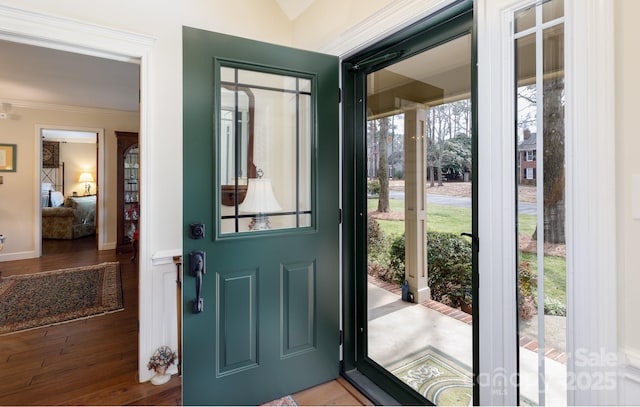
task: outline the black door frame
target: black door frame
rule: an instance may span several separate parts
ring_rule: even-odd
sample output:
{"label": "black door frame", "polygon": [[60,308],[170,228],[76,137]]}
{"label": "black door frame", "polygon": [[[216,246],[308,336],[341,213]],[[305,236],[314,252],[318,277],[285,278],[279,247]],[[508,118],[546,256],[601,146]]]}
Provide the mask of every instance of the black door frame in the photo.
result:
{"label": "black door frame", "polygon": [[[472,34],[471,66],[472,136],[472,233],[477,236],[477,79],[477,38],[474,20],[474,0],[460,0],[380,41],[360,52],[342,61],[343,109],[343,213],[343,311],[343,328],[344,332],[342,370],[343,375],[374,401],[381,402],[376,395],[382,392],[401,404],[432,404],[416,393],[366,355],[367,321],[366,289],[367,280],[366,213],[367,209],[366,142],[366,78],[368,74],[466,34]],[[479,405],[479,388],[477,378],[479,374],[478,245],[473,252],[473,368],[474,404]]]}

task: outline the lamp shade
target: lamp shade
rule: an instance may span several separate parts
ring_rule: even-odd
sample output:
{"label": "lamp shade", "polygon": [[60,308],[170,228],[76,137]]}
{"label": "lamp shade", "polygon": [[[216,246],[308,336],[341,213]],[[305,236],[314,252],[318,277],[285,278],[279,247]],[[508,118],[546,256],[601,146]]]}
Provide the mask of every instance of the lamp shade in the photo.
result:
{"label": "lamp shade", "polygon": [[79,178],[79,182],[94,182],[94,180],[92,174],[88,172],[82,172]]}
{"label": "lamp shade", "polygon": [[248,184],[247,193],[243,202],[239,207],[239,211],[243,213],[268,213],[282,210],[274,195],[271,183],[269,179],[261,178],[250,178]]}

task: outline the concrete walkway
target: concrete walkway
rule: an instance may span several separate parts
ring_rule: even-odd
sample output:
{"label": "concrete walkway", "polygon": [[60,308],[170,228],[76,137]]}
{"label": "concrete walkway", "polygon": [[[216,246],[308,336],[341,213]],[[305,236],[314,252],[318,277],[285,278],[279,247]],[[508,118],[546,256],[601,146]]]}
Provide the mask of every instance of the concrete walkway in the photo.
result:
{"label": "concrete walkway", "polygon": [[[450,317],[426,306],[401,301],[400,296],[375,285],[368,283],[368,342],[369,356],[388,370],[393,370],[419,357],[421,351],[430,345],[468,367],[471,372],[472,360],[472,326],[455,318]],[[566,365],[545,357],[546,381],[546,405],[566,405]],[[520,346],[520,379],[522,395],[537,404],[538,372],[538,354]]]}

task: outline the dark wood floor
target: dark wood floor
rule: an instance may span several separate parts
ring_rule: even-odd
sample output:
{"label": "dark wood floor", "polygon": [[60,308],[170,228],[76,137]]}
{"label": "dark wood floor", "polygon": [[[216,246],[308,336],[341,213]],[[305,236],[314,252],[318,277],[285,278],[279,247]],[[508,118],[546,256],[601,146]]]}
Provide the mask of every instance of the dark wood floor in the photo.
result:
{"label": "dark wood floor", "polygon": [[[121,265],[125,311],[9,335],[0,336],[0,406],[15,405],[181,405],[181,377],[174,376],[169,383],[161,386],[138,382],[137,372],[138,344],[138,269],[130,254],[118,255],[113,250],[97,252],[94,237],[71,241],[55,240],[45,240],[43,246],[44,257],[33,259],[0,263],[0,272],[2,276],[33,273],[63,268],[95,264],[107,261],[119,261]],[[298,405],[373,405],[344,379],[338,379],[292,395]]]}

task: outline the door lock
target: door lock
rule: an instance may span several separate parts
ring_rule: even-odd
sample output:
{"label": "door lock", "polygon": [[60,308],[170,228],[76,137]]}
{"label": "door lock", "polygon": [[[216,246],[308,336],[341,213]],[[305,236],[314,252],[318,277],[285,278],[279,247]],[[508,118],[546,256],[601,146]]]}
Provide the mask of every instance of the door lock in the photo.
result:
{"label": "door lock", "polygon": [[193,239],[201,239],[205,237],[205,226],[203,223],[197,222],[196,223],[192,223],[189,225],[190,231],[190,238]]}

